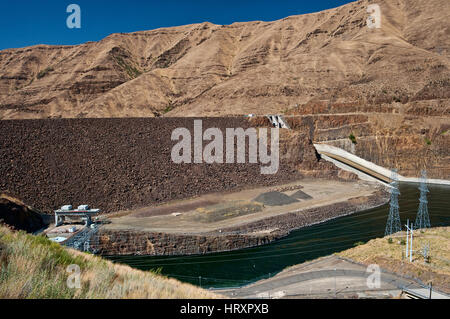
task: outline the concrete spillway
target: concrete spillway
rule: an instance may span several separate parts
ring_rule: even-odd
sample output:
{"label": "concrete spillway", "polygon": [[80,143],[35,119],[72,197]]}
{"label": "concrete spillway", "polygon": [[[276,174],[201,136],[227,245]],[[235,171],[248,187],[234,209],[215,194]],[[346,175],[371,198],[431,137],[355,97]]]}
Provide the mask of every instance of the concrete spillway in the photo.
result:
{"label": "concrete spillway", "polygon": [[[324,159],[332,162],[337,166],[343,169],[356,173],[360,178],[364,179],[381,181],[385,183],[391,183],[391,170],[375,164],[369,161],[363,159],[342,149],[326,144],[313,144],[318,152]],[[420,183],[420,178],[412,177],[405,177],[398,174],[398,180],[401,182],[407,182]],[[450,185],[450,180],[432,179],[428,179],[426,183],[433,184]]]}

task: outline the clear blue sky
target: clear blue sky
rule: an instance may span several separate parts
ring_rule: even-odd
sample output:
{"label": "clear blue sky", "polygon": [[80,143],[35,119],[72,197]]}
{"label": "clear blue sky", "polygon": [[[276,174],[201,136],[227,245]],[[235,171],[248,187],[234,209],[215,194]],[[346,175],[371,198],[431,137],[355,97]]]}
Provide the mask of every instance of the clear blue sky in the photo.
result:
{"label": "clear blue sky", "polygon": [[[89,41],[97,41],[113,33],[149,30],[161,27],[175,26],[208,21],[219,25],[237,22],[260,20],[269,21],[280,19],[290,15],[309,13],[336,7],[352,1],[340,0],[238,0],[219,1],[215,0],[193,0],[189,1],[173,0],[108,0],[0,0],[0,49],[21,47],[39,44],[77,44]],[[77,4],[81,7],[81,29],[69,29],[66,25],[66,20],[69,15],[66,11],[67,6],[72,3]]]}

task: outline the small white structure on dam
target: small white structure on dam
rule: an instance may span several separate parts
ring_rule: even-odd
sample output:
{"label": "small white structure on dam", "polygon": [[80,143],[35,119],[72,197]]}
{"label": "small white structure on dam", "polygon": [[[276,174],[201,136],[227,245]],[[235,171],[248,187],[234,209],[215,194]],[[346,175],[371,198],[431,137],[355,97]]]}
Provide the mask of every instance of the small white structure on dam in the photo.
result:
{"label": "small white structure on dam", "polygon": [[55,215],[55,227],[60,226],[64,221],[66,217],[77,217],[82,219],[86,221],[86,226],[92,225],[92,215],[98,214],[100,211],[100,209],[92,209],[87,205],[80,205],[77,209],[73,209],[71,205],[64,205],[58,210],[54,211]]}
{"label": "small white structure on dam", "polygon": [[285,122],[284,118],[280,115],[268,115],[267,117],[271,123],[273,127],[278,128],[282,128],[289,129],[289,127],[287,123]]}

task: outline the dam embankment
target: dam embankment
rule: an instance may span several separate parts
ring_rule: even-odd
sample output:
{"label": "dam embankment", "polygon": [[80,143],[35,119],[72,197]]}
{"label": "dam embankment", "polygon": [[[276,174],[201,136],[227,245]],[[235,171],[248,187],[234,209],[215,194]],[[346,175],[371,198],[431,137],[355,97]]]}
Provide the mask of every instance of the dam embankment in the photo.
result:
{"label": "dam embankment", "polygon": [[[230,164],[205,163],[175,164],[171,157],[172,148],[177,142],[171,139],[173,130],[184,127],[193,134],[194,120],[202,120],[203,129],[217,128],[224,132],[229,128],[248,128],[256,126],[243,116],[218,118],[139,118],[83,119],[17,120],[0,120],[0,193],[6,193],[45,213],[49,213],[65,204],[79,205],[86,204],[100,209],[105,213],[148,206],[213,192],[233,191],[258,185],[274,185],[301,178],[306,175],[319,175],[337,179],[338,169],[331,164],[317,157],[312,141],[305,132],[280,131],[280,167],[275,175],[261,175],[261,164],[248,163],[248,142],[246,150],[246,163]],[[262,124],[269,126],[267,121]]]}

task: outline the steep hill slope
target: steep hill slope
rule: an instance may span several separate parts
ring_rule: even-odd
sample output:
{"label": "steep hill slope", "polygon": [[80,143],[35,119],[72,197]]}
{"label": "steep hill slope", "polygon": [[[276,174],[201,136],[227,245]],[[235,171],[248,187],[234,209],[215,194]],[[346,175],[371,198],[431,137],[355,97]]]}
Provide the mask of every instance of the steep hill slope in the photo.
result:
{"label": "steep hill slope", "polygon": [[34,232],[44,228],[46,224],[42,213],[31,207],[26,205],[21,201],[17,199],[10,196],[4,194],[0,194],[0,224],[4,223],[10,227],[12,227],[17,230],[23,230],[29,232]]}
{"label": "steep hill slope", "polygon": [[[300,107],[297,113],[304,113],[302,106],[316,100],[327,100],[331,104],[349,102],[367,106],[385,104],[395,106],[399,111],[444,116],[449,114],[450,23],[448,17],[450,2],[446,0],[380,0],[382,19],[382,29],[369,29],[366,24],[366,8],[372,1],[365,0],[317,13],[289,17],[278,21],[237,23],[223,26],[206,23],[125,34],[114,34],[98,42],[91,42],[76,46],[38,46],[0,51],[0,119],[24,118],[71,117],[182,116],[279,113]],[[390,111],[393,107],[385,107],[383,111]]]}
{"label": "steep hill slope", "polygon": [[[143,272],[126,266],[115,264],[109,261],[73,250],[66,249],[44,237],[28,235],[22,232],[14,232],[0,225],[0,298],[31,299],[87,299],[158,298],[170,299],[179,298],[217,298],[217,295],[188,284],[184,284],[173,279],[168,279],[151,272]],[[65,270],[71,265],[78,265],[80,269],[80,289],[69,288],[67,284],[70,273]]]}

